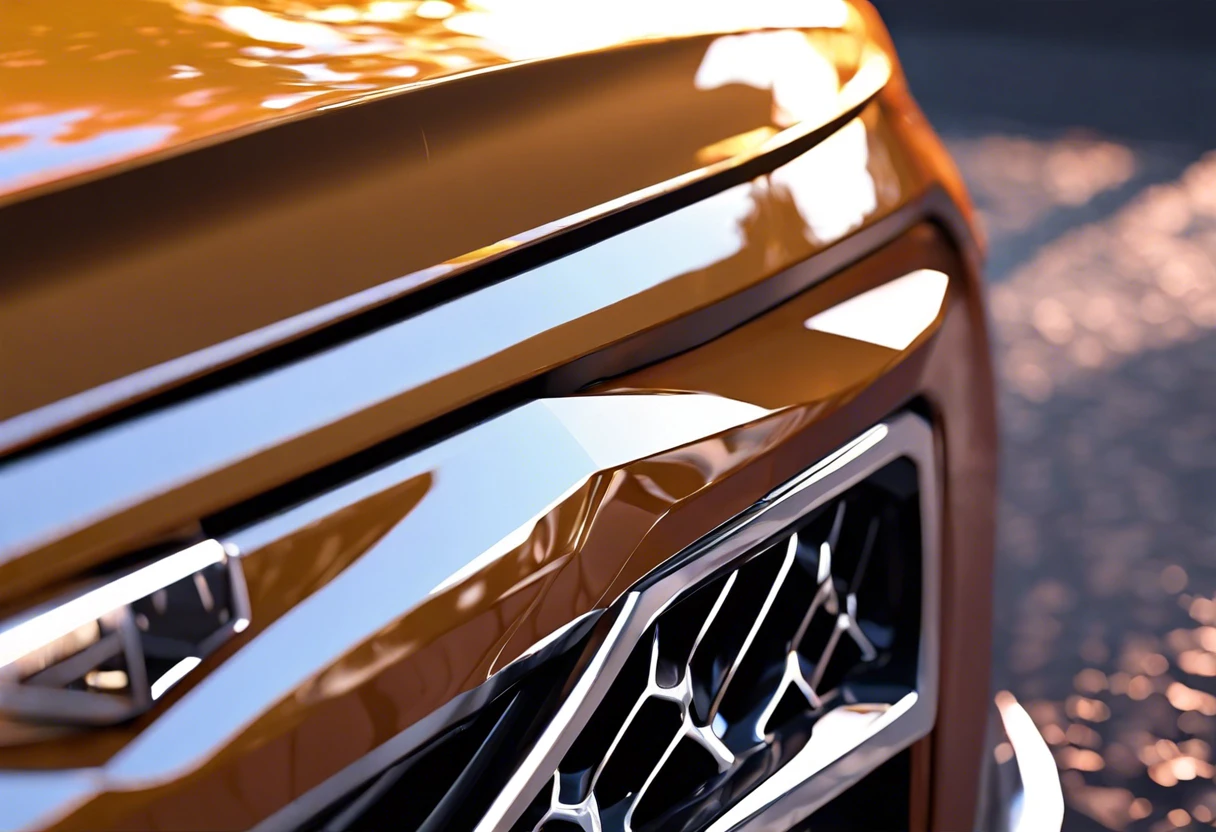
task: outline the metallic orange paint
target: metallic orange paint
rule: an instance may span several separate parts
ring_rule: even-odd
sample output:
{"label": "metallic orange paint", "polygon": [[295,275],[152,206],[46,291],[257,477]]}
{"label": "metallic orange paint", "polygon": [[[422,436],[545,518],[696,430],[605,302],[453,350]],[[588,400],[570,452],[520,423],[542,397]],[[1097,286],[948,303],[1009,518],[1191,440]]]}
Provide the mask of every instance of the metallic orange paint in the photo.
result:
{"label": "metallic orange paint", "polygon": [[[795,268],[832,276],[706,344],[594,386],[583,393],[708,391],[775,412],[725,433],[596,475],[539,521],[525,544],[409,610],[372,639],[344,645],[342,659],[305,684],[276,686],[277,702],[232,738],[218,737],[204,760],[152,783],[84,784],[53,826],[60,829],[248,828],[521,655],[540,637],[615,598],[640,576],[866,426],[917,400],[940,416],[945,512],[941,713],[932,741],[916,758],[931,768],[930,829],[970,826],[985,705],[995,452],[992,386],[970,208],[959,177],[906,91],[883,27],[866,4],[823,2],[814,21],[746,34],[759,14],[817,4],[736,3],[730,15],[671,20],[631,18],[613,6],[591,40],[575,40],[560,3],[530,2],[489,12],[440,0],[334,5],[285,0],[245,4],[124,0],[117,4],[30,5],[0,20],[0,89],[19,91],[0,104],[0,245],[7,254],[0,296],[0,451],[71,453],[108,413],[136,420],[135,403],[168,413],[150,397],[450,279],[512,264],[538,246],[699,185],[739,233],[709,254],[702,225],[667,236],[672,266],[653,286],[319,426],[192,471],[0,552],[0,609],[13,610],[118,556],[180,536],[223,511],[508,388],[546,378],[550,395],[569,394],[552,373],[770,285]],[[438,467],[244,554],[254,614],[252,627],[202,665],[203,677],[379,544],[386,532],[426,500]],[[903,352],[806,329],[801,322],[835,304],[920,266],[951,275],[947,304],[931,328]],[[0,753],[0,767],[53,770],[101,766],[155,724],[163,707],[128,725]],[[582,247],[588,280],[655,255],[627,218],[611,228],[616,249]],[[747,76],[748,61],[780,41],[797,56],[766,80]],[[810,96],[805,68],[818,59],[823,84]],[[746,168],[788,148],[794,149],[757,174]],[[279,369],[274,363],[240,380],[251,386]],[[190,692],[186,684],[165,696],[164,709]],[[741,169],[739,184],[712,185]]]}
{"label": "metallic orange paint", "polygon": [[0,84],[7,92],[0,113],[0,196],[20,197],[119,165],[127,166],[274,125],[327,108],[347,106],[448,78],[518,64],[672,39],[770,28],[847,30],[859,28],[859,15],[840,0],[802,6],[768,0],[744,4],[605,4],[585,6],[576,13],[558,2],[376,0],[349,4],[329,4],[307,0],[151,0],[114,0],[105,3],[12,4],[0,25]]}
{"label": "metallic orange paint", "polygon": [[[145,167],[35,199],[11,205],[0,228],[0,249],[9,253],[0,292],[0,375],[9,380],[0,415],[0,448],[21,444],[400,296],[544,240],[563,230],[721,172],[810,134],[864,104],[889,77],[889,59],[868,41],[855,12],[840,32],[770,32],[646,41],[545,61],[509,64],[504,71],[416,84],[341,110],[317,110],[315,99],[292,123],[220,144]],[[152,69],[81,83],[92,74],[66,57],[12,70],[0,88],[16,92],[15,111],[92,112],[87,105],[61,99],[79,96],[108,100],[119,109],[98,119],[194,118],[195,110],[167,105],[156,84],[201,83],[202,79],[158,79]],[[29,134],[0,149],[0,171],[37,171],[46,157]],[[222,85],[255,109],[266,90],[256,68],[233,67],[235,43],[224,49],[220,66],[251,75]],[[33,372],[20,355],[40,353],[61,368],[54,374]],[[72,129],[57,140],[67,149],[95,140]],[[141,37],[126,23],[104,30],[113,37]],[[161,3],[129,0],[134,10],[166,11]],[[781,58],[750,71],[758,50]],[[129,60],[165,60],[153,46]],[[449,60],[441,41],[427,53]],[[64,187],[75,180],[55,178],[46,186]],[[72,347],[84,341],[92,346],[84,355]],[[60,321],[52,334],[40,321]],[[122,173],[111,165],[94,173]]]}
{"label": "metallic orange paint", "polygon": [[[352,645],[342,660],[301,688],[283,690],[278,703],[196,768],[161,784],[100,794],[56,827],[64,829],[189,829],[205,817],[210,828],[243,828],[300,795],[465,690],[471,689],[560,625],[604,605],[669,556],[711,530],[719,518],[741,511],[805,464],[847,440],[856,425],[875,421],[908,400],[910,378],[934,378],[934,367],[959,367],[955,347],[936,336],[944,325],[967,331],[964,269],[937,232],[923,225],[863,262],[740,329],[697,350],[591,390],[589,394],[680,390],[710,392],[763,405],[775,414],[722,435],[597,475],[551,511],[515,551],[424,602],[369,642]],[[372,546],[425,494],[425,483],[410,480],[245,556],[251,599],[260,616],[244,637],[253,638],[286,609]],[[904,352],[804,329],[802,322],[814,313],[918,266],[960,275],[945,314]],[[285,768],[296,773],[250,792],[251,772]],[[115,730],[134,735],[144,727]]]}
{"label": "metallic orange paint", "polygon": [[[132,503],[102,479],[82,485],[119,502],[113,509],[90,509],[95,519],[85,527],[59,526],[0,552],[0,601],[30,589],[30,581],[46,581],[49,562],[65,572],[158,538],[199,517],[335,461],[465,404],[643,331],[728,298],[821,251],[831,255],[833,242],[851,228],[872,229],[879,237],[892,232],[879,224],[905,205],[932,195],[933,168],[902,151],[900,117],[878,102],[840,133],[773,173],[712,196],[697,211],[721,218],[712,251],[704,246],[702,225],[680,220],[677,213],[654,222],[673,229],[661,235],[668,252],[652,269],[668,269],[652,287],[466,365],[461,365],[315,430],[299,430],[279,444],[234,459],[209,461],[205,470],[171,476],[178,483]],[[575,255],[588,275],[610,273],[624,257],[647,256],[653,234],[633,240],[628,231],[603,246],[592,246]],[[67,284],[62,287],[78,303],[87,290]],[[93,320],[81,312],[63,316],[64,322]],[[193,281],[175,285],[188,290],[183,301],[201,284]],[[171,320],[194,320],[186,310],[171,315]],[[17,316],[23,309],[18,303],[1,313]],[[95,345],[99,356],[105,349],[80,333],[77,337]],[[314,374],[312,383],[323,389],[328,382]],[[45,318],[26,311],[25,323]],[[20,362],[23,374],[33,372],[33,366]],[[737,222],[739,230],[733,240],[727,234]],[[535,315],[533,310],[517,309],[515,315]],[[22,563],[37,563],[28,576]],[[74,353],[75,338],[62,344]],[[138,341],[134,336],[121,340],[127,346]],[[857,189],[854,196],[843,197],[849,187]],[[33,354],[34,344],[18,354]]]}

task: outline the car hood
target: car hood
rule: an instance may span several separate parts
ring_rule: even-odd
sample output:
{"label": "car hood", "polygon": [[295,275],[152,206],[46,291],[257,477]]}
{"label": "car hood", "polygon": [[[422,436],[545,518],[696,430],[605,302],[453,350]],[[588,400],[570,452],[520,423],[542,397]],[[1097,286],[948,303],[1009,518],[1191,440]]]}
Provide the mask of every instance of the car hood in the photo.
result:
{"label": "car hood", "polygon": [[[8,3],[0,19],[0,179],[0,379],[0,454],[282,347],[272,362],[291,361],[305,336],[331,344],[549,260],[770,171],[852,123],[898,72],[884,30],[865,0],[753,0],[740,4],[694,0],[592,2],[560,0],[381,0],[329,7],[303,0],[260,0],[244,5],[188,0],[63,0],[57,3]],[[867,129],[858,122],[832,152],[869,183]],[[829,164],[824,199],[842,200],[841,168]]]}
{"label": "car hood", "polygon": [[681,37],[761,29],[841,28],[848,24],[850,8],[843,0],[761,0],[754,2],[552,0],[378,0],[332,5],[314,0],[244,0],[237,2],[194,0],[69,0],[55,3],[8,3],[0,23],[0,90],[0,204],[88,177],[312,114],[460,76],[518,64]]}

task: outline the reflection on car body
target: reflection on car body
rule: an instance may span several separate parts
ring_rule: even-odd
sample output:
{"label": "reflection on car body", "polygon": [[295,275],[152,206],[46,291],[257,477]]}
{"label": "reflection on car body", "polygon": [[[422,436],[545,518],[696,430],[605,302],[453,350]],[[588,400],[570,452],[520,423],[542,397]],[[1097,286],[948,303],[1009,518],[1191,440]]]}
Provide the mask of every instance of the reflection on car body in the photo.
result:
{"label": "reflection on car body", "polygon": [[1003,768],[991,754],[1002,727],[987,684],[996,435],[978,248],[960,179],[909,95],[882,24],[865,2],[601,4],[531,2],[191,3],[122,0],[106,8],[21,10],[19,50],[0,67],[15,94],[0,109],[0,229],[8,274],[0,288],[0,420],[0,824],[16,828],[501,829],[901,827],[910,829],[1058,825],[1050,786],[1015,776],[1034,744],[1016,730]]}

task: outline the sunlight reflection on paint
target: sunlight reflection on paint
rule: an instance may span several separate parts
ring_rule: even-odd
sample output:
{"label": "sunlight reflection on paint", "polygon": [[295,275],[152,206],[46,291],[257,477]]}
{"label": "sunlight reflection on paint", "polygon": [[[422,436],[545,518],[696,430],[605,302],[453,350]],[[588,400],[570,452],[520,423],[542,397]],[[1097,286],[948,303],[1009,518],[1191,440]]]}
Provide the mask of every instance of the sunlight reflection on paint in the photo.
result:
{"label": "sunlight reflection on paint", "polygon": [[[801,82],[821,50],[819,73],[831,74],[831,61],[840,59],[844,77],[854,70],[861,49],[879,52],[865,37],[865,19],[842,0],[761,0],[706,3],[696,0],[571,3],[564,0],[376,0],[328,5],[294,0],[247,0],[239,2],[112,0],[105,12],[47,4],[19,4],[5,20],[15,34],[0,61],[6,95],[0,103],[0,122],[8,122],[11,137],[24,118],[88,111],[73,128],[77,141],[71,154],[56,146],[50,163],[30,154],[10,157],[15,143],[3,141],[0,193],[32,187],[60,177],[274,117],[269,111],[291,112],[354,103],[365,93],[398,89],[404,83],[500,66],[510,62],[589,52],[624,44],[761,30],[774,43],[786,43],[767,57],[790,66],[797,52],[797,72],[774,89],[781,126],[791,125],[811,112],[800,96],[809,95],[817,107],[831,104]],[[885,59],[876,54],[870,64],[883,64],[878,82],[886,79]],[[718,50],[738,50],[741,44],[726,40]]]}
{"label": "sunlight reflection on paint", "polygon": [[877,208],[878,199],[874,179],[868,167],[869,158],[868,135],[865,125],[856,118],[835,134],[822,141],[812,153],[804,154],[772,173],[772,181],[787,188],[804,219],[814,242],[823,244],[835,241],[862,224]]}
{"label": "sunlight reflection on paint", "polygon": [[[758,32],[717,38],[709,46],[693,80],[697,89],[710,90],[733,84],[743,84],[772,93],[772,124],[782,128],[801,123],[812,124],[825,123],[840,112],[841,70],[823,49],[815,47],[803,31]],[[821,142],[812,153],[804,154],[772,173],[771,182],[787,188],[804,219],[814,243],[835,241],[860,225],[877,207],[876,185],[869,169],[869,137],[864,123],[857,118]],[[720,157],[725,148],[758,146],[772,136],[760,131],[752,131],[700,150],[699,158]]]}
{"label": "sunlight reflection on paint", "polygon": [[933,323],[940,311],[949,282],[947,275],[937,270],[921,269],[897,278],[838,304],[812,317],[805,322],[806,328],[859,340],[896,350],[904,350]]}
{"label": "sunlight reflection on paint", "polygon": [[799,122],[830,119],[838,110],[837,94],[840,88],[840,73],[832,60],[812,44],[803,33],[794,31],[752,33],[718,38],[709,46],[693,81],[697,89],[708,90],[732,84],[742,84],[773,92],[773,122],[780,127],[788,127]]}
{"label": "sunlight reflection on paint", "polygon": [[74,125],[95,115],[95,110],[79,109],[54,114],[42,115],[0,123],[0,137],[19,137],[25,141],[7,147],[0,154],[0,192],[18,187],[35,171],[40,179],[52,175],[61,176],[92,167],[110,160],[126,157],[137,151],[158,145],[175,132],[176,127],[165,125],[151,125],[111,130],[83,140],[65,141],[64,136],[71,133]]}
{"label": "sunlight reflection on paint", "polygon": [[567,0],[482,0],[470,4],[470,11],[452,16],[444,22],[449,30],[486,39],[487,44],[512,60],[532,59],[552,53],[555,42],[580,51],[600,48],[622,42],[761,28],[842,28],[848,20],[848,8],[841,0],[807,3],[802,0],[755,0],[746,3],[679,0],[657,3],[652,0],[619,0],[613,3],[572,3]]}

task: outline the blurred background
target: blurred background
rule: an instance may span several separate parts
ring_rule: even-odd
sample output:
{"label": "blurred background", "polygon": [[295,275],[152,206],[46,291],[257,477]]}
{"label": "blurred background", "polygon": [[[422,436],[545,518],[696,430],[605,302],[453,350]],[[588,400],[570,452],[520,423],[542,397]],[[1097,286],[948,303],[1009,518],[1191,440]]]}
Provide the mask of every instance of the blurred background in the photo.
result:
{"label": "blurred background", "polygon": [[989,240],[988,274],[1004,439],[1003,499],[997,572],[995,686],[1010,690],[1025,704],[1056,753],[1068,806],[1065,830],[1162,830],[1216,826],[1216,408],[1216,3],[1199,0],[876,0],[896,42],[914,93],[954,155],[969,185]]}

